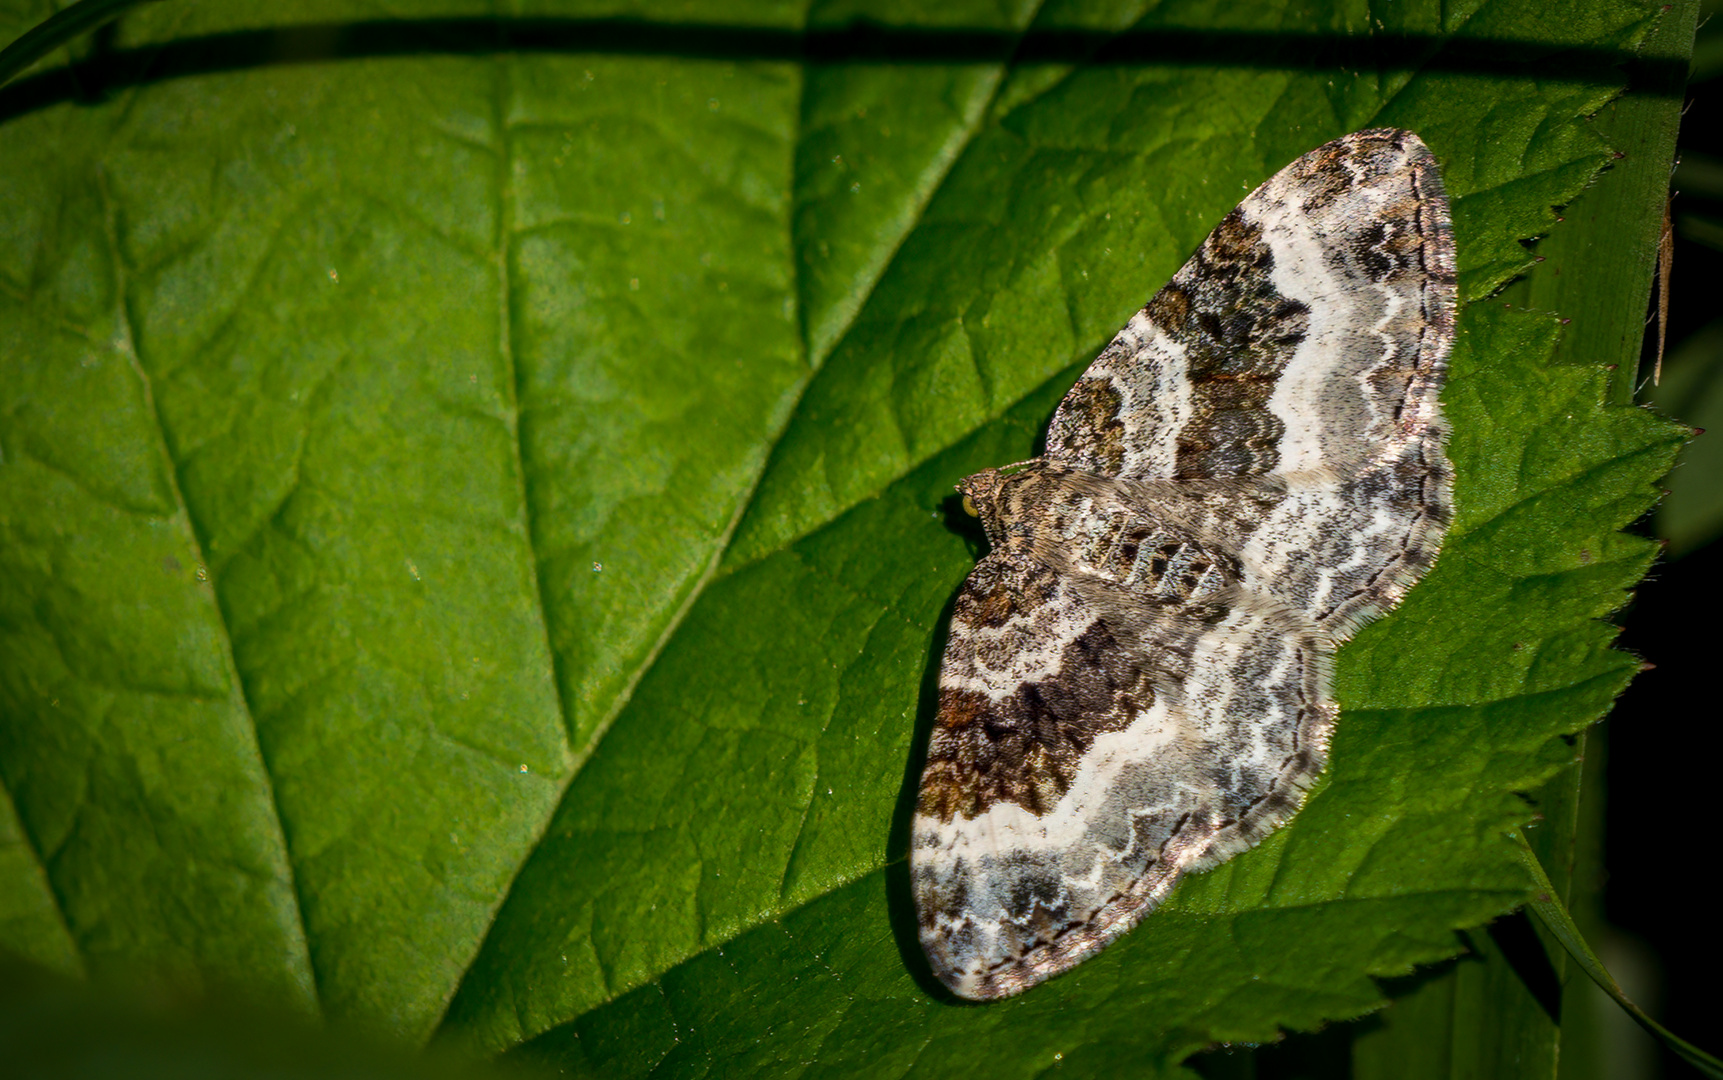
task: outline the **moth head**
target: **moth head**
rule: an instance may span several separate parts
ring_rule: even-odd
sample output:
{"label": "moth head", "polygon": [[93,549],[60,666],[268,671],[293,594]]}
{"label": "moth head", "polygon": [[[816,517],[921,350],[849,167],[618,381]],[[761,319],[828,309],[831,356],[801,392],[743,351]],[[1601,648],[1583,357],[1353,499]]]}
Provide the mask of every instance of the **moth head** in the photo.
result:
{"label": "moth head", "polygon": [[1001,476],[999,469],[988,469],[965,478],[955,487],[961,495],[964,511],[970,515],[979,518],[985,531],[991,540],[998,536],[998,520],[996,506]]}

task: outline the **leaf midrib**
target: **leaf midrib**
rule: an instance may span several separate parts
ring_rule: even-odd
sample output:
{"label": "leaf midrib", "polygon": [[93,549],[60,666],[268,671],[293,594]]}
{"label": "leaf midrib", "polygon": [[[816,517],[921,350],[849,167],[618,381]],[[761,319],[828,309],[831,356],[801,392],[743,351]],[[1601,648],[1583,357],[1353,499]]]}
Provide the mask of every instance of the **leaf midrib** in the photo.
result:
{"label": "leaf midrib", "polygon": [[[868,281],[855,308],[822,356],[812,359],[804,326],[798,343],[807,371],[791,390],[789,403],[777,432],[772,433],[751,482],[717,540],[711,558],[642,661],[633,672],[583,746],[573,751],[574,763],[560,789],[565,793],[631,699],[634,690],[653,666],[686,617],[718,574],[739,526],[753,505],[760,486],[782,441],[793,426],[800,404],[829,358],[852,330],[859,316],[896,259],[903,243],[914,230],[914,223],[943,186],[953,167],[989,120],[989,110],[1011,66],[1007,61],[985,104],[977,112],[975,120],[964,130],[959,148],[946,160],[937,180],[918,196],[915,206],[905,219],[910,221]],[[802,302],[802,283],[793,234],[788,248],[791,259],[791,292]],[[565,731],[569,728],[570,716],[558,679],[558,700]],[[532,516],[533,495],[523,476],[523,501],[529,520]],[[547,602],[541,586],[538,596],[541,624],[546,624]],[[536,580],[539,555],[529,536],[529,553],[534,562]],[[793,203],[785,217],[786,227],[793,231],[795,218]],[[521,453],[519,426],[517,422],[515,433],[517,462]],[[514,218],[507,205],[511,192],[505,195],[504,216]],[[1016,35],[1020,39],[1033,21],[1034,15]],[[789,163],[794,168],[793,150],[800,140],[799,126]],[[549,819],[539,829],[538,840],[549,826]],[[806,68],[801,79],[801,92],[806,90]],[[505,169],[510,148],[505,140]],[[516,406],[518,414],[519,386],[516,382]],[[559,665],[553,653],[553,667]]]}
{"label": "leaf midrib", "polygon": [[[249,734],[258,777],[270,807],[277,872],[283,874],[292,893],[295,919],[282,927],[292,949],[290,965],[309,978],[308,1001],[304,1002],[316,1016],[322,1013],[321,976],[309,949],[309,929],[305,920],[306,898],[286,838],[283,814],[268,757],[263,748],[249,691],[236,662],[228,613],[220,599],[219,580],[211,569],[209,594],[221,645],[221,662],[230,686],[229,704],[238,711]],[[204,538],[183,492],[179,465],[170,450],[166,426],[156,401],[153,384],[137,347],[128,274],[118,234],[117,209],[103,169],[98,165],[95,175],[103,222],[103,235],[114,277],[115,317],[121,337],[121,348],[139,386],[155,438],[155,449],[175,507],[175,517],[184,523],[184,538],[199,566],[209,567]],[[87,960],[77,935],[68,935],[81,962]],[[121,117],[136,96],[133,92],[124,102]],[[64,925],[63,905],[57,905],[60,918]]]}
{"label": "leaf midrib", "polygon": [[[645,655],[619,691],[582,746],[571,749],[571,764],[557,791],[558,807],[632,697],[710,584],[716,579],[738,529],[751,507],[781,443],[794,424],[801,402],[830,357],[841,346],[898,256],[904,243],[978,133],[990,123],[992,106],[1013,65],[1008,61],[998,65],[999,73],[984,102],[941,167],[938,178],[917,195],[905,227],[873,272],[853,309],[821,357],[811,358],[805,316],[798,319],[798,344],[807,370],[790,392],[790,400],[778,430],[772,434],[749,485],[718,538],[708,562]],[[528,522],[527,545],[533,568],[540,624],[548,637],[548,604],[539,570],[540,556],[530,523],[534,520],[532,490],[519,466],[523,458],[519,420],[520,377],[512,351],[513,307],[507,259],[514,237],[513,187],[503,187],[498,229],[505,249],[501,252],[505,333],[502,341],[514,391],[514,451],[517,469],[522,478],[520,499]],[[806,308],[795,237],[795,206],[793,198],[785,213],[785,227],[790,235],[786,247],[791,263],[791,294]],[[499,891],[492,915],[506,903],[523,869],[555,820],[555,810],[539,824],[507,887]],[[798,87],[798,127],[787,158],[792,192],[795,188],[795,148],[800,145],[803,101],[807,84],[807,67],[802,66]],[[561,663],[554,651],[549,652],[564,735],[570,731],[570,714],[560,675]],[[453,985],[443,1002],[444,1015],[483,948],[482,939],[469,957],[461,979]],[[512,161],[512,143],[504,126],[500,170],[506,184]],[[1041,9],[1039,4],[1015,35],[1019,41],[1032,25]],[[607,1002],[638,987],[630,987],[606,998]],[[506,71],[513,58],[499,58]],[[739,930],[743,934],[761,925],[757,923]],[[442,1023],[443,1014],[430,1027],[432,1031]]]}

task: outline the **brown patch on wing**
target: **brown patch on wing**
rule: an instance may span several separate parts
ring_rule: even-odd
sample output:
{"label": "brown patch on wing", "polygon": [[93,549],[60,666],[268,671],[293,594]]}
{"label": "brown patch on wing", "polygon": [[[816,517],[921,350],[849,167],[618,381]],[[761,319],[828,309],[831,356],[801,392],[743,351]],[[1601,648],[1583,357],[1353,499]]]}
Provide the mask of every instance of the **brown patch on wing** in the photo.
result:
{"label": "brown patch on wing", "polygon": [[1327,260],[1343,274],[1363,273],[1371,283],[1405,286],[1416,286],[1432,278],[1425,265],[1426,238],[1416,229],[1418,202],[1408,193],[1407,197],[1383,207],[1382,218],[1358,229],[1347,244],[1337,244]]}
{"label": "brown patch on wing", "polygon": [[1120,472],[1125,459],[1125,428],[1120,416],[1124,398],[1108,378],[1084,377],[1076,383],[1061,404],[1054,418],[1059,429],[1050,435],[1049,442],[1062,448],[1059,455],[1061,460],[1080,462],[1086,468],[1111,475]]}
{"label": "brown patch on wing", "polygon": [[939,709],[921,785],[918,810],[943,821],[974,818],[998,802],[1013,802],[1039,816],[1051,810],[1071,785],[1082,759],[1099,735],[1123,729],[1155,700],[1149,674],[1137,664],[1132,650],[1122,647],[1105,623],[1097,619],[1062,651],[1060,672],[1045,681],[1020,684],[1011,695],[995,700],[981,692],[942,686]]}
{"label": "brown patch on wing", "polygon": [[1191,418],[1177,438],[1176,478],[1223,478],[1267,474],[1277,465],[1284,424],[1267,409],[1268,401],[1291,356],[1308,331],[1309,308],[1278,293],[1272,282],[1273,255],[1257,227],[1235,209],[1221,222],[1177,278],[1150,301],[1144,312],[1155,324],[1185,346],[1194,407]]}
{"label": "brown patch on wing", "polygon": [[953,625],[998,629],[1051,601],[1058,589],[1057,574],[1045,566],[1036,567],[1020,577],[1014,575],[1010,577],[996,571],[989,574],[984,563],[960,593],[953,612]]}

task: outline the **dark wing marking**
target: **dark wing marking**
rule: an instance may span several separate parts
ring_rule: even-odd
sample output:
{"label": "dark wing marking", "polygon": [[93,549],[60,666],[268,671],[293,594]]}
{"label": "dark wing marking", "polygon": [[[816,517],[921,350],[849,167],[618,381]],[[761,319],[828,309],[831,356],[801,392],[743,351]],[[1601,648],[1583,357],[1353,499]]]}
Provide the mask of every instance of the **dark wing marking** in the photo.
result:
{"label": "dark wing marking", "polygon": [[1325,692],[1330,646],[1308,621],[1270,601],[1231,594],[1202,603],[1145,601],[1120,585],[1058,574],[1026,561],[991,556],[980,564],[959,598],[941,677],[939,710],[913,829],[912,876],[923,943],[936,974],[957,994],[978,1000],[1009,996],[1072,966],[1103,947],[1153,909],[1183,874],[1212,865],[1254,843],[1292,814],[1324,762],[1333,713]]}
{"label": "dark wing marking", "polygon": [[1406,439],[1408,424],[1430,423],[1453,327],[1454,257],[1447,203],[1433,156],[1410,132],[1379,130],[1355,133],[1304,155],[1257,189],[1225,218],[1171,282],[1130,320],[1061,404],[1049,429],[1047,458],[1095,472],[1143,480],[1246,477],[1374,461],[1382,442]]}
{"label": "dark wing marking", "polygon": [[[1434,157],[1414,134],[1375,129],[1338,139],[1298,159],[1245,198],[1166,288],[1136,314],[1061,404],[1049,428],[1048,459],[1146,484],[1172,480],[1223,505],[1233,491],[1254,516],[1232,532],[1260,587],[1313,617],[1340,640],[1393,604],[1433,562],[1451,514],[1451,470],[1442,452],[1447,432],[1437,403],[1454,334],[1455,264],[1448,204]],[[1241,517],[1217,505],[1217,521]]]}

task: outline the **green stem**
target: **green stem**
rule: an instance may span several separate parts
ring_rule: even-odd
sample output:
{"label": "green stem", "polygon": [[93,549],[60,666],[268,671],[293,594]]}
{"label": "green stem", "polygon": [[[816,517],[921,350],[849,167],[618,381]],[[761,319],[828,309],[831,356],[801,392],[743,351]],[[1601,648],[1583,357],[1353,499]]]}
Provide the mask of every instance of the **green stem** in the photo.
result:
{"label": "green stem", "polygon": [[1516,830],[1509,834],[1515,842],[1518,857],[1531,876],[1539,894],[1527,904],[1531,911],[1594,982],[1637,1022],[1670,1050],[1706,1075],[1723,1080],[1723,1062],[1675,1035],[1651,1018],[1627,997],[1585,941],[1580,931],[1563,905],[1537,857],[1521,833]]}
{"label": "green stem", "polygon": [[31,66],[50,52],[118,17],[129,9],[154,0],[80,0],[58,12],[27,32],[0,52],[0,86]]}

